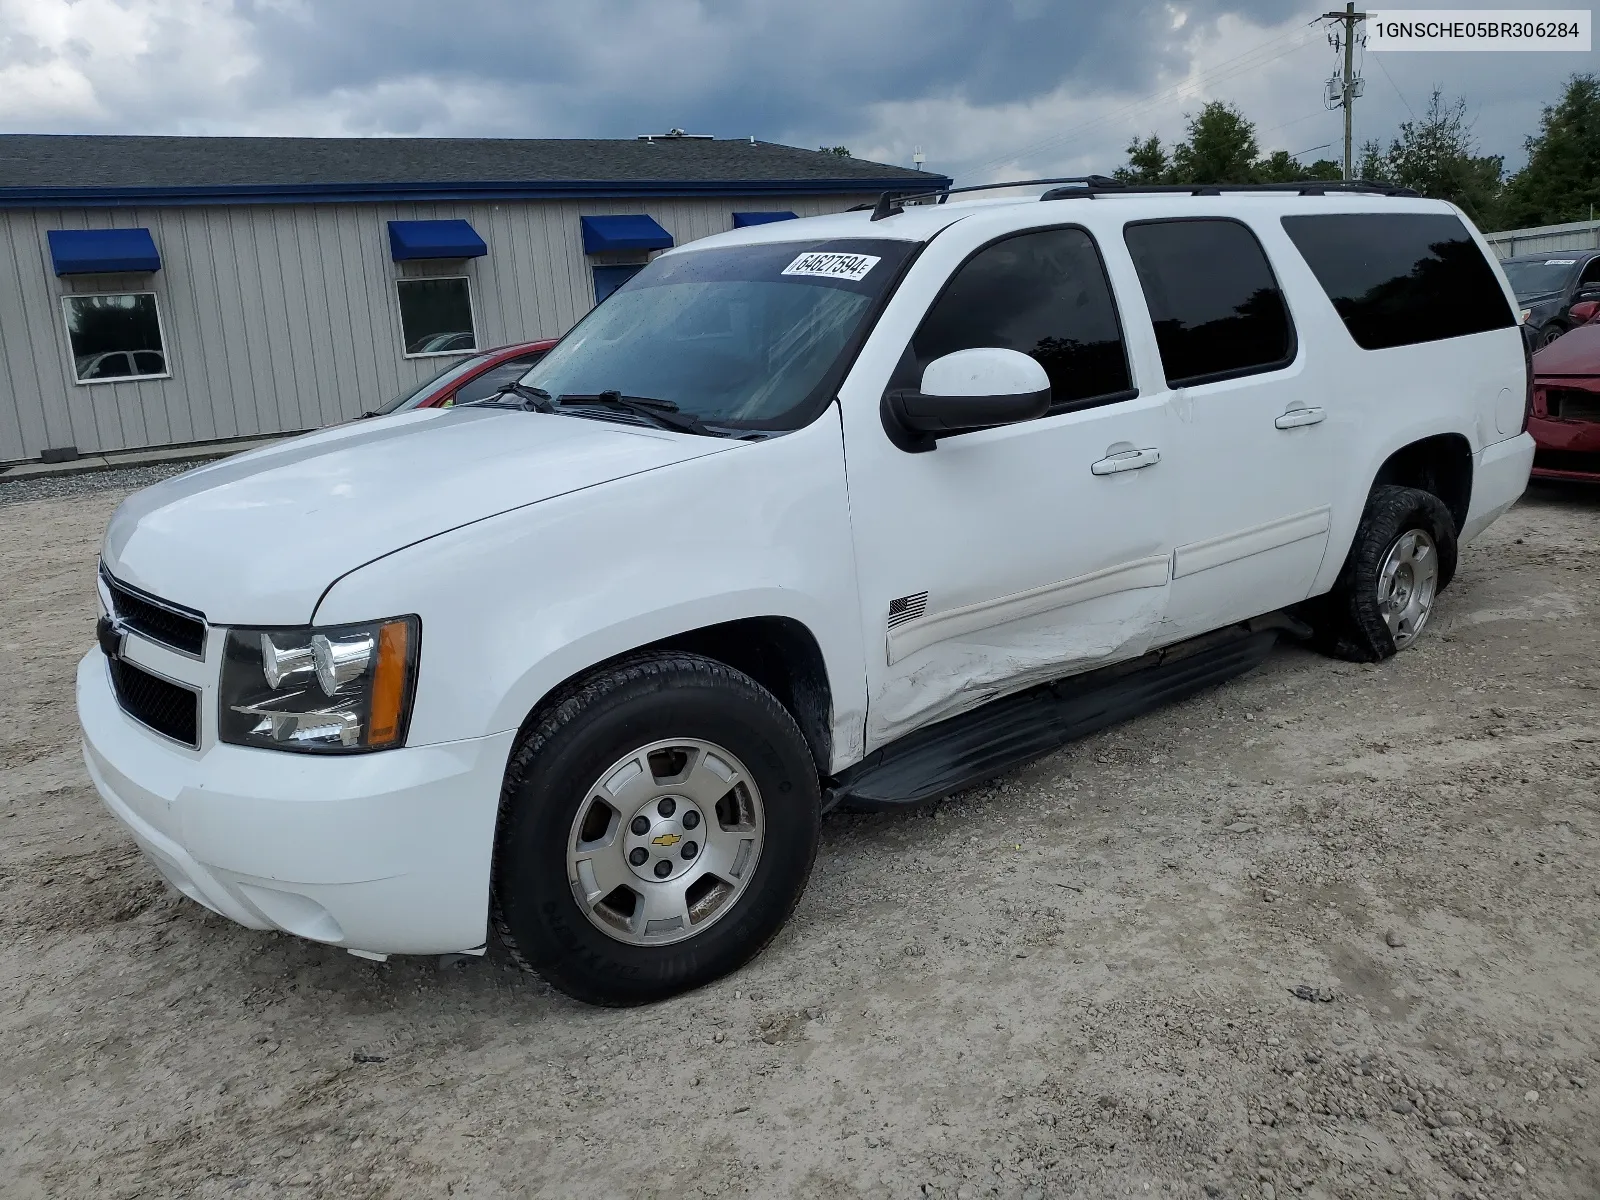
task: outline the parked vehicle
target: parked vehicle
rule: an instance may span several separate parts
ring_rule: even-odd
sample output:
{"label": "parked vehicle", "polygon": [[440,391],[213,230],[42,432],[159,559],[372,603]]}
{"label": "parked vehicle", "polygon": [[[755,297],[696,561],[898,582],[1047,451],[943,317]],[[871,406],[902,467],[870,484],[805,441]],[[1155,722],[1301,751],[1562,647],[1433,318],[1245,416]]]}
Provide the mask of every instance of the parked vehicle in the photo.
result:
{"label": "parked vehicle", "polygon": [[1521,320],[1534,330],[1539,348],[1547,345],[1586,319],[1573,313],[1574,303],[1600,300],[1600,250],[1567,251],[1508,259],[1501,264],[1516,296]]}
{"label": "parked vehicle", "polygon": [[546,339],[496,348],[453,362],[422,384],[408,389],[379,408],[363,415],[373,417],[422,408],[441,408],[486,399],[506,384],[518,379],[556,344],[557,339]]}
{"label": "parked vehicle", "polygon": [[1093,176],[1029,200],[883,199],[874,210],[749,227],[664,253],[613,294],[499,400],[323,431],[204,467],[131,496],[112,518],[101,557],[99,646],[81,661],[77,689],[89,773],[106,804],[178,890],[244,926],[285,930],[367,956],[483,950],[491,922],[516,958],[577,998],[613,1005],[648,1001],[708,982],[756,955],[784,923],[808,881],[823,813],[837,805],[885,809],[942,796],[1092,730],[1251,669],[1285,633],[1351,659],[1380,660],[1417,640],[1465,544],[1516,502],[1530,474],[1526,365],[1511,292],[1482,239],[1455,207],[1357,185],[1179,190],[1125,188]]}
{"label": "parked vehicle", "polygon": [[1600,324],[1587,324],[1537,352],[1533,357],[1534,383],[1528,428],[1536,443],[1532,474],[1536,478],[1600,482]]}

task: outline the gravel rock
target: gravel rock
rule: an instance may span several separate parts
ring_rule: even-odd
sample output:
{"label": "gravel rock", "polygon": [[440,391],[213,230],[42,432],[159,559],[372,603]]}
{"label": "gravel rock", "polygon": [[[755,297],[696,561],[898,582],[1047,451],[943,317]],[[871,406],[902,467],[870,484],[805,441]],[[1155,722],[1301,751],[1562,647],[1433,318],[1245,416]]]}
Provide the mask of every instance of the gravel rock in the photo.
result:
{"label": "gravel rock", "polygon": [[1384,938],[1387,945],[1392,948],[1396,948],[1403,947],[1406,943],[1402,936],[1396,931],[1392,929],[1385,932]]}
{"label": "gravel rock", "polygon": [[42,477],[9,478],[0,472],[0,506],[38,500],[48,500],[113,491],[133,492],[205,464],[200,461]]}

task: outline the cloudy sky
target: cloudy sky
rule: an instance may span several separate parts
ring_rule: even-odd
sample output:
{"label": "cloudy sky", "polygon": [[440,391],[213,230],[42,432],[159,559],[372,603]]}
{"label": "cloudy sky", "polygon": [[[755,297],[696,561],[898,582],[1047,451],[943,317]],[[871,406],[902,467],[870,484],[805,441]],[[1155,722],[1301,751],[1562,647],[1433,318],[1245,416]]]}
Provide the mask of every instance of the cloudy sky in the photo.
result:
{"label": "cloudy sky", "polygon": [[[724,137],[754,136],[798,145],[847,144],[858,156],[908,165],[919,146],[929,166],[965,181],[1111,170],[1133,134],[1181,135],[1184,115],[1213,97],[1235,102],[1256,121],[1263,148],[1336,158],[1341,118],[1323,107],[1323,82],[1337,65],[1316,8],[1247,0],[1164,3],[1141,0],[504,0],[0,0],[0,132],[626,137],[676,126]],[[1521,165],[1522,142],[1569,73],[1600,69],[1595,54],[1372,54],[1364,55],[1365,96],[1356,104],[1356,137],[1387,137],[1438,87],[1467,101],[1482,148]]]}

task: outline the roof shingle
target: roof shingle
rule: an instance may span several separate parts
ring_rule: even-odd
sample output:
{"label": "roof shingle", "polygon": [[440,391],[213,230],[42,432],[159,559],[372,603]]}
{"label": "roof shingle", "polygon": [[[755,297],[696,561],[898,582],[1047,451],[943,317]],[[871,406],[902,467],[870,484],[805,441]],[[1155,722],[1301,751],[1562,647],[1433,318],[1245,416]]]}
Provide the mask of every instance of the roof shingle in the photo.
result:
{"label": "roof shingle", "polygon": [[753,186],[756,191],[774,190],[774,185],[798,184],[805,190],[860,190],[922,182],[934,187],[946,182],[942,176],[833,154],[758,141],[659,137],[654,140],[424,138],[339,138],[4,134],[0,136],[0,195],[11,189],[57,193],[80,189],[193,193],[197,190],[317,190],[458,188],[484,184],[497,191],[510,186],[571,190],[580,185],[659,191],[681,184],[700,192],[720,185]]}

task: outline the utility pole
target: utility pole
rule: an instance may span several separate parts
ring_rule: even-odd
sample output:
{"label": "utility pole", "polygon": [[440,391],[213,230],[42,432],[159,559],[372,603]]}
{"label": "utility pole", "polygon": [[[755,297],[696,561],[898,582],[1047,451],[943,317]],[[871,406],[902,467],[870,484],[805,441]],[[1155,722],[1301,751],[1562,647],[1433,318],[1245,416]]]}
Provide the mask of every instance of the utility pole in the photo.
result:
{"label": "utility pole", "polygon": [[[1330,107],[1336,105],[1343,108],[1344,133],[1343,138],[1343,175],[1346,180],[1353,179],[1352,150],[1352,101],[1362,93],[1362,81],[1354,76],[1353,53],[1357,23],[1366,19],[1369,14],[1356,11],[1354,2],[1348,2],[1344,11],[1325,12],[1322,18],[1344,24],[1343,35],[1334,35],[1336,47],[1342,40],[1343,60],[1343,76],[1330,80],[1329,95]],[[1337,99],[1333,98],[1335,85],[1337,85]]]}

